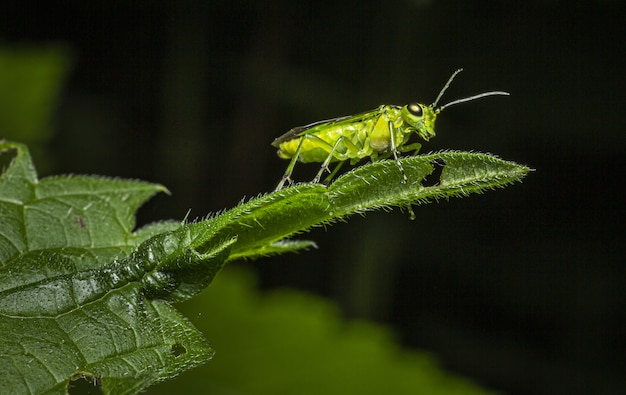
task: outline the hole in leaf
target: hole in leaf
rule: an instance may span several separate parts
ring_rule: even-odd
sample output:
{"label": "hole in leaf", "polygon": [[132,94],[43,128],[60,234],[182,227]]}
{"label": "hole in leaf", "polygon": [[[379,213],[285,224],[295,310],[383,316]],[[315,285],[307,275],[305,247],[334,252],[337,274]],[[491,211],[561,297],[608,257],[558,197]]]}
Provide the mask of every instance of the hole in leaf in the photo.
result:
{"label": "hole in leaf", "polygon": [[433,168],[432,172],[422,179],[421,184],[424,187],[431,187],[439,185],[443,169],[445,166],[445,162],[441,161],[434,161],[430,163]]}
{"label": "hole in leaf", "polygon": [[67,393],[70,395],[98,395],[103,394],[101,386],[101,378],[90,374],[85,372],[80,372],[73,375],[70,379],[67,389]]}
{"label": "hole in leaf", "polygon": [[187,352],[186,348],[182,345],[178,343],[174,343],[171,347],[171,353],[172,353],[174,357],[178,357],[187,353]]}

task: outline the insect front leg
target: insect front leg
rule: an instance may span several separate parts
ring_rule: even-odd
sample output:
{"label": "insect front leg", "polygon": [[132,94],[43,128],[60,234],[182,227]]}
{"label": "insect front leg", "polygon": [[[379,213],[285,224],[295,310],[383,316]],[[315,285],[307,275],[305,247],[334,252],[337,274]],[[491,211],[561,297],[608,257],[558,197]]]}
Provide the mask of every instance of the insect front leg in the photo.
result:
{"label": "insect front leg", "polygon": [[399,160],[397,154],[398,150],[396,146],[394,134],[394,130],[393,123],[389,120],[388,124],[390,135],[391,151],[393,155],[395,162],[397,165],[402,175],[402,183],[405,184],[408,182],[405,172],[402,165]]}

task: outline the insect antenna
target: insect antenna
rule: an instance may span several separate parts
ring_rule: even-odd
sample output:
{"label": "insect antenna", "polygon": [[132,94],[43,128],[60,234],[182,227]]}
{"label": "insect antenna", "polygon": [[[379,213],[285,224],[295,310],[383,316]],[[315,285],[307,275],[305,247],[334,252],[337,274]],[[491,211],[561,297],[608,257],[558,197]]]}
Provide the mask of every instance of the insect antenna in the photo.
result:
{"label": "insect antenna", "polygon": [[435,111],[437,113],[441,112],[444,108],[461,103],[477,99],[488,96],[499,95],[504,95],[506,96],[511,95],[507,92],[499,91],[495,91],[487,92],[465,98],[459,99],[448,103],[436,109],[437,104],[443,95],[450,85],[453,79],[464,69],[460,68],[453,73],[431,106],[432,108],[436,108]]}
{"label": "insect antenna", "polygon": [[443,95],[450,85],[453,80],[462,70],[464,69],[460,68],[453,73],[449,79],[440,92],[436,99],[431,105],[430,107],[434,108],[438,105],[437,104]]}
{"label": "insect antenna", "polygon": [[443,110],[443,109],[453,105],[473,100],[484,97],[498,95],[502,95],[507,96],[511,95],[507,92],[501,91],[490,91],[492,92],[487,92],[476,95],[461,99],[456,100],[448,103],[436,109],[437,114]]}

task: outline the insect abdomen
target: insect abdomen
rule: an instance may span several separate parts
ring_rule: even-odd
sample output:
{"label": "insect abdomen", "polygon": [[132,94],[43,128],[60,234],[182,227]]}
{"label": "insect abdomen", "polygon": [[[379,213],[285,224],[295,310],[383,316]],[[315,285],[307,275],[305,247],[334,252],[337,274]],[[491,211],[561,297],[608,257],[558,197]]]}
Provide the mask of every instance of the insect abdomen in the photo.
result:
{"label": "insect abdomen", "polygon": [[[293,157],[298,149],[301,139],[304,139],[298,158],[299,162],[322,162],[327,159],[333,147],[338,141],[342,137],[347,140],[360,149],[362,149],[368,140],[366,140],[373,126],[373,121],[369,120],[364,122],[340,125],[335,125],[329,126],[318,132],[310,133],[305,132],[301,135],[293,139],[284,142],[279,145],[278,156],[284,159],[288,159]],[[362,156],[354,153],[349,150],[344,143],[339,142],[334,152],[332,161],[345,160],[346,158],[353,158]]]}

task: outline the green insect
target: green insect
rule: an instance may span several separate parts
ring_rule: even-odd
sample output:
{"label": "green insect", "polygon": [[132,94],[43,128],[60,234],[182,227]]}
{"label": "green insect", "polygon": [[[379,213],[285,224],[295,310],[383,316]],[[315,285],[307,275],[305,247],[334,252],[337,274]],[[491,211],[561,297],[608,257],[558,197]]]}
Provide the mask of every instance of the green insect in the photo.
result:
{"label": "green insect", "polygon": [[426,141],[435,136],[435,120],[439,113],[449,106],[493,95],[510,95],[506,92],[498,91],[488,92],[457,100],[438,107],[437,104],[455,77],[462,69],[454,72],[432,104],[411,103],[404,106],[390,105],[381,105],[376,109],[359,114],[320,121],[304,126],[294,128],[273,141],[271,146],[278,147],[278,157],[291,160],[276,190],[280,190],[286,182],[291,182],[290,178],[297,161],[322,163],[321,168],[313,180],[314,184],[319,182],[324,172],[330,172],[328,165],[332,162],[340,162],[327,179],[332,178],[347,159],[353,164],[366,157],[374,161],[393,157],[403,177],[403,184],[408,181],[398,157],[398,153],[413,151],[418,152],[421,147],[420,143],[408,143],[413,132]]}

